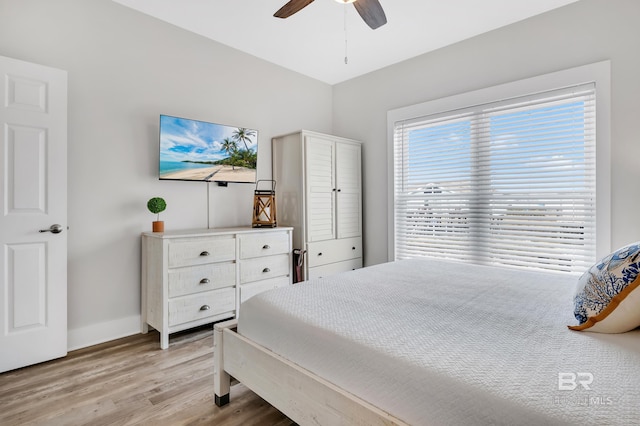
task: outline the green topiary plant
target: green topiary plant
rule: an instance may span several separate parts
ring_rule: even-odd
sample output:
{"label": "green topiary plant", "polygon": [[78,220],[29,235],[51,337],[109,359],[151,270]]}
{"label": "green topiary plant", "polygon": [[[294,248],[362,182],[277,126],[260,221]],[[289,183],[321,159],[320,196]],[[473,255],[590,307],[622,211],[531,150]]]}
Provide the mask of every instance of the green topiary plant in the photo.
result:
{"label": "green topiary plant", "polygon": [[159,220],[159,213],[160,213],[166,209],[166,203],[164,199],[160,197],[156,197],[152,198],[148,201],[147,206],[150,212],[158,215],[158,222]]}

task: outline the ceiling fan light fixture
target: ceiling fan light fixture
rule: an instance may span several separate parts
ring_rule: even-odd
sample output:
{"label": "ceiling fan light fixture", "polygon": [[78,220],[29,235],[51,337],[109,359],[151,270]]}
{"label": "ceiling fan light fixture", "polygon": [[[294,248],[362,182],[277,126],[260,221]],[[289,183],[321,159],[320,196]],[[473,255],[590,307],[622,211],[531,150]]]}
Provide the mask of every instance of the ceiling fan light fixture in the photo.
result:
{"label": "ceiling fan light fixture", "polygon": [[[339,3],[344,4],[352,3],[360,16],[370,28],[374,30],[387,23],[387,19],[379,0],[335,0]],[[310,4],[314,2],[314,0],[289,0],[286,4],[279,9],[274,15],[274,17],[285,19],[298,12]]]}

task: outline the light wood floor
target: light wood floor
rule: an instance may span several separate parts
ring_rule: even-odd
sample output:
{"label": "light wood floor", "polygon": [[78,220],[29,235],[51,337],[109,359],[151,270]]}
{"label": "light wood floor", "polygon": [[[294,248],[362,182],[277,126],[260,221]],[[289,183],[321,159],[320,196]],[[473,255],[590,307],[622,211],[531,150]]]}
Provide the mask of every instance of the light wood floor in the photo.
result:
{"label": "light wood floor", "polygon": [[294,423],[240,383],[231,386],[231,404],[218,408],[213,401],[213,340],[211,326],[193,331],[171,335],[169,350],[159,350],[159,334],[154,331],[144,335],[138,335],[75,351],[64,358],[0,374],[0,425],[147,425],[185,425],[206,424],[220,426],[243,425],[267,425],[290,426]]}

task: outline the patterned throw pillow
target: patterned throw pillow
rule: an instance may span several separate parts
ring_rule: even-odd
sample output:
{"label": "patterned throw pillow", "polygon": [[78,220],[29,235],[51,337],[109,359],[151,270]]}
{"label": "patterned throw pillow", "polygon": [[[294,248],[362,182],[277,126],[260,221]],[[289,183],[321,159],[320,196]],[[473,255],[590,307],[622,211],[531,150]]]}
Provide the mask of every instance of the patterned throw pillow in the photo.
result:
{"label": "patterned throw pillow", "polygon": [[605,333],[620,333],[632,330],[640,325],[640,242],[636,242],[620,249],[602,259],[590,268],[579,280],[577,293],[574,299],[574,313],[581,325],[568,327],[573,330],[584,330]]}

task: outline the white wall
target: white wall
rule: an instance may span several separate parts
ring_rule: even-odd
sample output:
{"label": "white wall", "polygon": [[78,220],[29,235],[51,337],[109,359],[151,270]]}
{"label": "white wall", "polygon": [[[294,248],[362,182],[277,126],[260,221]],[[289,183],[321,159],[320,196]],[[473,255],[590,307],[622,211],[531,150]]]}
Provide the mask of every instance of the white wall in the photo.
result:
{"label": "white wall", "polygon": [[612,103],[611,116],[612,216],[611,245],[615,248],[640,239],[640,222],[636,219],[640,207],[640,190],[635,186],[640,180],[640,141],[637,130],[640,92],[640,55],[637,47],[640,36],[640,0],[582,0],[567,6],[386,68],[335,86],[333,104],[334,134],[365,141],[363,146],[364,218],[365,261],[367,265],[387,261],[387,144],[386,135],[387,111],[397,108],[608,59],[611,60]]}
{"label": "white wall", "polygon": [[[0,0],[0,55],[6,56],[67,70],[69,79],[68,200],[69,217],[68,298],[69,346],[75,348],[139,332],[140,304],[140,232],[149,231],[154,216],[146,210],[146,201],[153,196],[163,196],[169,207],[161,216],[168,230],[207,226],[207,184],[198,182],[159,182],[158,177],[158,122],[160,113],[259,129],[258,178],[271,179],[270,140],[272,136],[304,128],[325,132],[332,131],[332,90],[329,86],[164,23],[107,0]],[[250,225],[254,186],[231,183],[227,189],[211,185],[211,227]]]}

